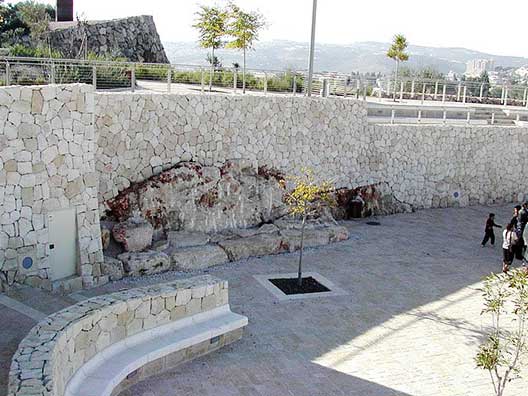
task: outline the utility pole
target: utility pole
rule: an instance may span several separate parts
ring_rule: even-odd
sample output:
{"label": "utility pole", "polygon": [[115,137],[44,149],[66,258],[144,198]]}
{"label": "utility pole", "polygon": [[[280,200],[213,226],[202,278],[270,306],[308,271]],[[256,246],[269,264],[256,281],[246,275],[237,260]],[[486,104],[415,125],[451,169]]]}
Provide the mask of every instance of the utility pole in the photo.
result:
{"label": "utility pole", "polygon": [[310,97],[312,93],[312,86],[313,70],[314,64],[315,38],[316,22],[317,4],[317,0],[313,0],[312,26],[311,33],[310,55],[309,66],[308,80],[307,89],[307,96]]}

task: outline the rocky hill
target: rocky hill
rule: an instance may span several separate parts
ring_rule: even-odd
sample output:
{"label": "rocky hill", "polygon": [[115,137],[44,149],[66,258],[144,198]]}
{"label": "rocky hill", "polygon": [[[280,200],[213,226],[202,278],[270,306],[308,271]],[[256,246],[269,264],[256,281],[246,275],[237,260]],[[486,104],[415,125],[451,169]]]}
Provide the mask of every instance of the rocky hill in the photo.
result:
{"label": "rocky hill", "polygon": [[[386,57],[386,51],[390,44],[378,42],[360,42],[348,45],[317,44],[315,65],[318,71],[337,71],[346,73],[354,71],[365,72],[391,72],[394,66],[392,61]],[[499,56],[463,48],[440,48],[410,45],[409,50],[411,56],[408,66],[415,68],[420,68],[431,66],[444,73],[451,71],[461,73],[465,71],[466,62],[473,59],[495,59],[495,66],[512,67],[520,67],[528,64],[528,58],[504,56]],[[289,41],[271,41],[258,43],[255,50],[248,55],[248,67],[273,70],[294,69],[307,69],[309,44]],[[201,49],[193,42],[168,42],[164,44],[169,60],[174,63],[205,64],[207,50]],[[233,62],[241,63],[242,54],[232,50],[222,50],[217,52],[224,66],[231,66]]]}

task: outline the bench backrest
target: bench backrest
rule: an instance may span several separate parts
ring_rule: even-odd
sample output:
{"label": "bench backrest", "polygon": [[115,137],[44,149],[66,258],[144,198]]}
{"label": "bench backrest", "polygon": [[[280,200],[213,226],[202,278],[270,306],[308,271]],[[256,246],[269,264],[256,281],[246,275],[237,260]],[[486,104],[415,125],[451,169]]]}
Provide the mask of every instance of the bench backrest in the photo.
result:
{"label": "bench backrest", "polygon": [[150,329],[228,304],[228,283],[207,275],[191,278],[153,286],[143,287],[91,298],[49,316],[37,324],[21,342],[13,358],[9,377],[8,396],[32,394],[38,395],[63,396],[66,386],[77,370],[95,356],[109,346],[141,332]]}

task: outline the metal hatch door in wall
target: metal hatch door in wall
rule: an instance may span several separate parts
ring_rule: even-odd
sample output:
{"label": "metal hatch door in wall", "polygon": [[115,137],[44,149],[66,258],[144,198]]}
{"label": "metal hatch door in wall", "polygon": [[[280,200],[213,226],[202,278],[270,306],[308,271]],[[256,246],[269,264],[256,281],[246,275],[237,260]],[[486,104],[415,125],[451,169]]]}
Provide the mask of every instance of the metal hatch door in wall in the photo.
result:
{"label": "metal hatch door in wall", "polygon": [[48,248],[52,280],[62,279],[77,274],[77,238],[76,213],[76,209],[67,209],[65,210],[56,211],[48,213],[49,239],[49,243]]}

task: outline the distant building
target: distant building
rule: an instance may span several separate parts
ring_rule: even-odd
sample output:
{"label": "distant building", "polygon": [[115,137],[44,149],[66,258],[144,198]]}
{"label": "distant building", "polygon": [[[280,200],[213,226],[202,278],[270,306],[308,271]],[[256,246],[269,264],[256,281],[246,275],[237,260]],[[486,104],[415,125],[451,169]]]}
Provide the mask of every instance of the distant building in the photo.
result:
{"label": "distant building", "polygon": [[481,76],[483,72],[488,72],[493,71],[494,67],[494,60],[480,59],[475,59],[467,62],[465,75],[469,77],[477,77]]}
{"label": "distant building", "polygon": [[518,76],[523,80],[528,80],[528,66],[524,66],[515,70],[514,74]]}
{"label": "distant building", "polygon": [[448,81],[457,81],[458,79],[458,74],[452,70],[447,73],[446,77]]}

